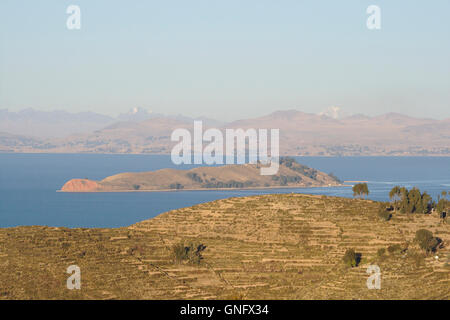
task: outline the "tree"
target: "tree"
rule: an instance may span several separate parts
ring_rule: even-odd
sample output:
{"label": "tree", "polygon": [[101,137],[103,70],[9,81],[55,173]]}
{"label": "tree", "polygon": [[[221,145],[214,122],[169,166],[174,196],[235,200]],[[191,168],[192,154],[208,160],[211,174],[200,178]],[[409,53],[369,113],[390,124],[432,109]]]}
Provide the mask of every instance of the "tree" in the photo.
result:
{"label": "tree", "polygon": [[360,183],[355,185],[354,185],[352,189],[353,193],[354,198],[355,197],[357,196],[361,198],[363,196],[367,196],[369,195],[369,191],[367,183]]}
{"label": "tree", "polygon": [[394,186],[391,190],[389,194],[389,198],[392,200],[400,200],[401,192],[401,188],[398,186]]}
{"label": "tree", "polygon": [[401,188],[398,186],[394,186],[391,190],[389,194],[389,197],[393,203],[395,210],[398,210],[400,199],[401,201]]}
{"label": "tree", "polygon": [[450,213],[450,200],[448,200],[444,197],[443,197],[439,199],[439,201],[435,205],[435,209],[438,214],[439,214],[441,218],[445,218],[448,213],[449,211]]}
{"label": "tree", "polygon": [[424,192],[422,195],[422,207],[423,209],[421,213],[428,214],[426,213],[430,213],[433,206],[433,201],[431,196],[426,193],[428,192]]}
{"label": "tree", "polygon": [[400,197],[401,199],[399,207],[400,212],[405,213],[407,212],[408,208],[408,196],[409,192],[408,191],[405,187],[401,187],[400,190],[401,197],[400,195]]}
{"label": "tree", "polygon": [[395,200],[395,205],[394,203],[395,210],[398,210],[402,213],[429,213],[434,205],[433,202],[432,197],[425,192],[422,194],[419,189],[415,188],[415,187],[409,191],[404,187],[394,187],[389,194],[390,198]]}
{"label": "tree", "polygon": [[409,192],[408,197],[408,208],[409,208],[408,212],[415,213],[415,212],[419,212],[423,213],[422,196],[420,192],[421,191],[416,188],[414,188]]}
{"label": "tree", "polygon": [[354,197],[359,196],[360,196],[360,186],[361,185],[357,184],[352,187],[353,195]]}
{"label": "tree", "polygon": [[363,183],[362,190],[363,188],[363,195],[367,196],[369,195],[369,191],[367,183]]}

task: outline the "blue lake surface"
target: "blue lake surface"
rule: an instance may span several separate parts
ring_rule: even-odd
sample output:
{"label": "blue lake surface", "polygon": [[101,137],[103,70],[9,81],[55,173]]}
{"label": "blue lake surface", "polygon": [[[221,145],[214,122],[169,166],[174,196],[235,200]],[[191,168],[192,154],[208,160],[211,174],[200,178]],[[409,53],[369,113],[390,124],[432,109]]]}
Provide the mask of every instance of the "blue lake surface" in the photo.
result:
{"label": "blue lake surface", "polygon": [[[121,172],[133,172],[150,171],[169,167],[186,169],[194,166],[176,166],[171,163],[170,156],[156,155],[115,155],[93,154],[0,154],[0,227],[10,227],[22,225],[38,225],[76,227],[122,227],[150,218],[166,211],[223,198],[273,193],[288,193],[292,192],[352,197],[351,187],[252,190],[151,192],[97,193],[67,193],[55,192],[68,180],[74,178],[87,178],[97,180]],[[410,188],[417,187],[435,197],[443,190],[450,191],[450,157],[296,157],[299,162],[327,173],[331,172],[343,180],[369,180],[370,199],[387,201],[389,191],[395,184]]]}

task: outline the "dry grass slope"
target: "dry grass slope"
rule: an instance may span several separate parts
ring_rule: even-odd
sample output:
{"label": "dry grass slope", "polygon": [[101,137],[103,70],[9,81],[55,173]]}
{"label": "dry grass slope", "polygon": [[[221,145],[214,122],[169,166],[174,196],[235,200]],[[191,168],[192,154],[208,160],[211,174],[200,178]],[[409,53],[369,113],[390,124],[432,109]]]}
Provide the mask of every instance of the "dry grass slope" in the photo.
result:
{"label": "dry grass slope", "polygon": [[[450,299],[450,269],[445,261],[449,253],[450,227],[434,215],[395,215],[391,221],[381,221],[377,215],[378,204],[372,201],[294,194],[284,194],[225,199],[165,213],[155,218],[125,228],[111,229],[75,229],[40,227],[19,227],[0,230],[0,299],[272,299]],[[207,247],[203,254],[204,258],[198,266],[174,263],[171,247],[181,241],[203,243]],[[412,241],[415,231],[425,227],[442,239],[447,246],[438,252],[439,260],[431,256],[423,257]],[[82,276],[82,290],[66,290],[66,268],[72,264],[80,265]],[[379,264],[382,274],[381,290],[368,290],[366,268],[371,263]],[[341,258],[348,247],[363,255],[361,263],[357,268],[344,267]],[[406,253],[387,253],[380,258],[376,251],[397,243],[403,248],[408,247]]]}

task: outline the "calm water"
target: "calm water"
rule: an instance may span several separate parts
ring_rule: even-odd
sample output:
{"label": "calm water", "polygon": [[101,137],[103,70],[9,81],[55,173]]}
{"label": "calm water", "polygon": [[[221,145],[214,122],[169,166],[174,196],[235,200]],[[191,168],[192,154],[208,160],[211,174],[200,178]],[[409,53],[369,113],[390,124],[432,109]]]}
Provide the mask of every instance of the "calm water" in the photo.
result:
{"label": "calm water", "polygon": [[[50,154],[0,154],[0,227],[8,227],[22,225],[39,225],[77,227],[115,227],[126,226],[155,216],[162,212],[222,198],[272,193],[287,193],[294,192],[352,197],[351,187],[299,189],[276,189],[260,191],[251,190],[217,191],[188,191],[147,193],[143,192],[131,193],[61,193],[55,192],[70,178],[81,178],[100,179],[119,172],[147,171],[176,166],[171,163],[169,156],[144,155]],[[387,194],[393,185],[402,185],[410,188],[416,186],[422,190],[426,190],[434,197],[443,190],[450,190],[450,157],[347,157],[337,158],[315,157],[303,157],[297,159],[302,163],[328,173],[332,172],[343,180],[369,180],[370,198],[376,200],[387,200]]]}

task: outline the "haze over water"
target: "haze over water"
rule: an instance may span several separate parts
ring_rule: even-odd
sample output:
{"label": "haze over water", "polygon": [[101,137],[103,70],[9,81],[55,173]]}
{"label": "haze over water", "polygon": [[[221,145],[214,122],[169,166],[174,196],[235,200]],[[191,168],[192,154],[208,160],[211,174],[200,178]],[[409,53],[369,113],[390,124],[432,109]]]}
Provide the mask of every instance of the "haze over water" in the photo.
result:
{"label": "haze over water", "polygon": [[[86,178],[98,180],[117,173],[150,171],[169,167],[183,169],[187,169],[194,166],[176,166],[171,163],[170,156],[154,155],[115,155],[93,154],[0,154],[0,227],[10,227],[22,225],[39,225],[73,227],[122,227],[153,217],[163,212],[217,199],[232,197],[272,193],[288,193],[292,192],[352,197],[352,192],[350,187],[249,190],[153,192],[95,193],[67,193],[55,192],[68,180],[74,178]],[[415,186],[435,197],[443,190],[450,190],[450,157],[297,157],[298,162],[328,173],[333,173],[342,180],[357,180],[368,181],[370,193],[369,199],[387,201],[389,191],[395,184],[411,188]]]}

